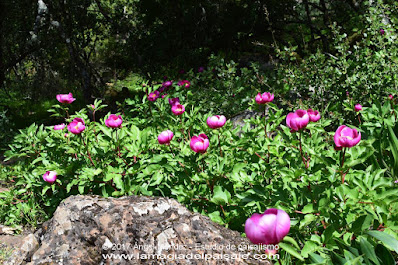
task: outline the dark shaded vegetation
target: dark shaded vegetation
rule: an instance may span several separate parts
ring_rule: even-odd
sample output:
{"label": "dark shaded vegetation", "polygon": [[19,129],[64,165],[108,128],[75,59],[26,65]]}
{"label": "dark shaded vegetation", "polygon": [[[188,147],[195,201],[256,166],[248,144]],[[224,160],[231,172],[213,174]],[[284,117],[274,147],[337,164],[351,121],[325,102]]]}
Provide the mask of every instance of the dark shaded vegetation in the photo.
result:
{"label": "dark shaded vegetation", "polygon": [[[12,135],[11,129],[23,128],[34,122],[52,124],[57,121],[48,117],[47,108],[54,103],[54,94],[72,92],[78,97],[79,107],[92,103],[94,97],[109,99],[108,104],[116,107],[115,101],[131,96],[132,91],[120,93],[121,88],[147,81],[161,80],[164,75],[176,78],[180,69],[196,69],[200,66],[207,66],[209,55],[218,54],[227,61],[231,59],[239,63],[239,67],[248,66],[255,60],[263,66],[274,64],[276,59],[282,60],[280,51],[285,47],[294,48],[285,59],[291,56],[298,62],[320,49],[333,55],[336,50],[332,25],[338,25],[349,37],[351,44],[363,38],[363,30],[368,22],[364,16],[370,8],[369,2],[352,0],[338,1],[329,0],[281,1],[274,0],[248,1],[164,1],[154,0],[136,1],[119,0],[110,2],[101,0],[65,1],[43,1],[5,0],[0,2],[0,101],[1,123],[6,129],[3,138]],[[127,78],[132,72],[137,76],[128,84],[117,85],[118,81]],[[392,4],[394,1],[379,1]],[[386,10],[386,18],[390,16]]]}

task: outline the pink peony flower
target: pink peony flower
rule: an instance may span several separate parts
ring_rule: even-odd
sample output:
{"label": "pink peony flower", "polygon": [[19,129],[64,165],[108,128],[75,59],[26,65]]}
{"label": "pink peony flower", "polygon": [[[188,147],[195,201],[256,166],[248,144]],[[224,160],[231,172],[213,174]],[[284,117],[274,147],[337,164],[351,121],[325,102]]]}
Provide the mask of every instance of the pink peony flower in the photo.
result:
{"label": "pink peony flower", "polygon": [[216,115],[207,118],[207,124],[210,128],[215,129],[223,127],[226,122],[226,117],[222,115]]}
{"label": "pink peony flower", "polygon": [[309,119],[311,122],[315,122],[319,120],[321,117],[319,111],[314,110],[310,109],[308,109],[307,112],[308,116],[309,114]]}
{"label": "pink peony flower", "polygon": [[361,139],[361,134],[355,129],[351,129],[351,128],[344,125],[340,125],[335,133],[334,138],[334,142],[337,148],[348,147],[352,147],[358,144]]}
{"label": "pink peony flower", "polygon": [[356,104],[354,107],[355,111],[358,112],[362,110],[362,106],[360,104]]}
{"label": "pink peony flower", "polygon": [[207,149],[209,146],[209,142],[208,138],[205,134],[201,134],[198,136],[193,136],[191,139],[190,143],[190,147],[194,152],[201,153],[205,153]]}
{"label": "pink peony flower", "polygon": [[268,92],[264,92],[263,94],[258,93],[255,99],[256,103],[259,104],[265,104],[273,101],[274,97],[274,94],[272,94]]}
{"label": "pink peony flower", "polygon": [[175,97],[177,98],[169,98],[168,100],[170,105],[172,106],[176,104],[179,104],[180,103],[179,98],[180,97]]}
{"label": "pink peony flower", "polygon": [[298,109],[293,113],[289,113],[286,118],[286,123],[289,128],[291,128],[291,131],[294,132],[298,131],[305,128],[309,122],[309,116],[306,110]]}
{"label": "pink peony flower", "polygon": [[190,86],[190,81],[186,80],[183,80],[178,82],[178,86],[183,86],[185,88],[189,88]]}
{"label": "pink peony flower", "polygon": [[85,124],[83,119],[81,118],[76,118],[70,123],[69,123],[67,127],[68,131],[69,131],[74,134],[80,134],[85,128]]}
{"label": "pink peony flower", "polygon": [[155,91],[151,93],[148,95],[148,100],[151,101],[156,101],[156,100],[159,96],[160,95],[159,91]]}
{"label": "pink peony flower", "polygon": [[65,124],[63,123],[64,124],[55,125],[53,129],[56,130],[61,130],[65,128]]}
{"label": "pink peony flower", "polygon": [[251,242],[255,244],[276,245],[289,233],[290,229],[290,217],[285,211],[273,208],[267,210],[262,214],[256,213],[246,220],[245,227],[245,232],[247,237]]}
{"label": "pink peony flower", "polygon": [[172,85],[172,81],[167,81],[162,84],[164,87],[170,87]]}
{"label": "pink peony flower", "polygon": [[56,99],[61,103],[64,103],[69,104],[76,100],[75,97],[74,99],[72,93],[68,93],[70,94],[60,94],[56,95]]}
{"label": "pink peony flower", "polygon": [[51,184],[52,184],[56,181],[57,177],[57,172],[55,171],[47,171],[43,176],[43,180]]}
{"label": "pink peony flower", "polygon": [[168,130],[161,132],[158,137],[158,140],[159,144],[164,144],[169,145],[174,135],[172,131]]}
{"label": "pink peony flower", "polygon": [[119,115],[111,114],[108,119],[105,120],[105,124],[107,127],[114,128],[120,128],[123,121],[121,115]]}
{"label": "pink peony flower", "polygon": [[171,111],[172,109],[173,114],[178,115],[180,115],[184,113],[185,111],[185,107],[182,105],[178,103],[177,103],[173,105],[172,106]]}

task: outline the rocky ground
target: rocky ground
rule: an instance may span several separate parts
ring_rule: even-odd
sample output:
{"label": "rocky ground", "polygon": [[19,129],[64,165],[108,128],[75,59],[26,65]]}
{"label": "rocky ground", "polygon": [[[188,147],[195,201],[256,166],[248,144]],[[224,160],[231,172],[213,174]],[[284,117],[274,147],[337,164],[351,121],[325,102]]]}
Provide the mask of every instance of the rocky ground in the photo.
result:
{"label": "rocky ground", "polygon": [[[28,231],[19,231],[22,229],[18,229],[10,227],[4,226],[0,224],[0,264],[3,264],[8,257],[22,245],[22,242],[24,237]],[[9,190],[6,185],[5,183],[0,182],[0,193],[4,192]]]}
{"label": "rocky ground", "polygon": [[212,222],[209,218],[196,213],[192,213],[174,199],[156,197],[132,196],[117,198],[105,198],[98,196],[79,196],[70,196],[61,203],[54,214],[53,218],[43,224],[39,230],[24,237],[22,244],[3,264],[8,265],[24,264],[33,265],[56,264],[83,264],[87,265],[110,264],[244,264],[257,264],[270,265],[269,260],[264,259],[264,252],[257,249],[249,249],[255,247],[246,238],[242,238],[239,232],[231,230]]}

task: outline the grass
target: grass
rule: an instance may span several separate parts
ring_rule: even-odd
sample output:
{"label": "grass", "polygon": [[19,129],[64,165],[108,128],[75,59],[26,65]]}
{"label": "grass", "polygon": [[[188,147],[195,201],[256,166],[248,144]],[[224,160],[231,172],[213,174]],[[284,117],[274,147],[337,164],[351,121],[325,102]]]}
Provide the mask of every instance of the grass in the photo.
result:
{"label": "grass", "polygon": [[14,248],[11,248],[6,245],[0,243],[0,264],[4,264],[7,259],[11,256],[13,249]]}

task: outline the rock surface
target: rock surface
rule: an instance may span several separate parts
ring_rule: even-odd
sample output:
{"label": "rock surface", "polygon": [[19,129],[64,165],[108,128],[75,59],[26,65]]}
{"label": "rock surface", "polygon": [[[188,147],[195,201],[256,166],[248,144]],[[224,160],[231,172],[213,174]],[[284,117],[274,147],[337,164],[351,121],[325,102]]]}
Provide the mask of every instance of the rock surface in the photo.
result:
{"label": "rock surface", "polygon": [[173,199],[133,196],[118,198],[104,198],[96,196],[71,196],[62,202],[51,219],[45,223],[34,235],[39,242],[37,247],[33,246],[30,250],[38,248],[34,253],[25,253],[24,259],[27,264],[80,264],[84,265],[97,264],[271,264],[266,258],[263,251],[248,248],[257,246],[251,244],[246,238],[242,238],[239,233],[214,223],[210,219],[199,214],[190,212],[183,206]]}

